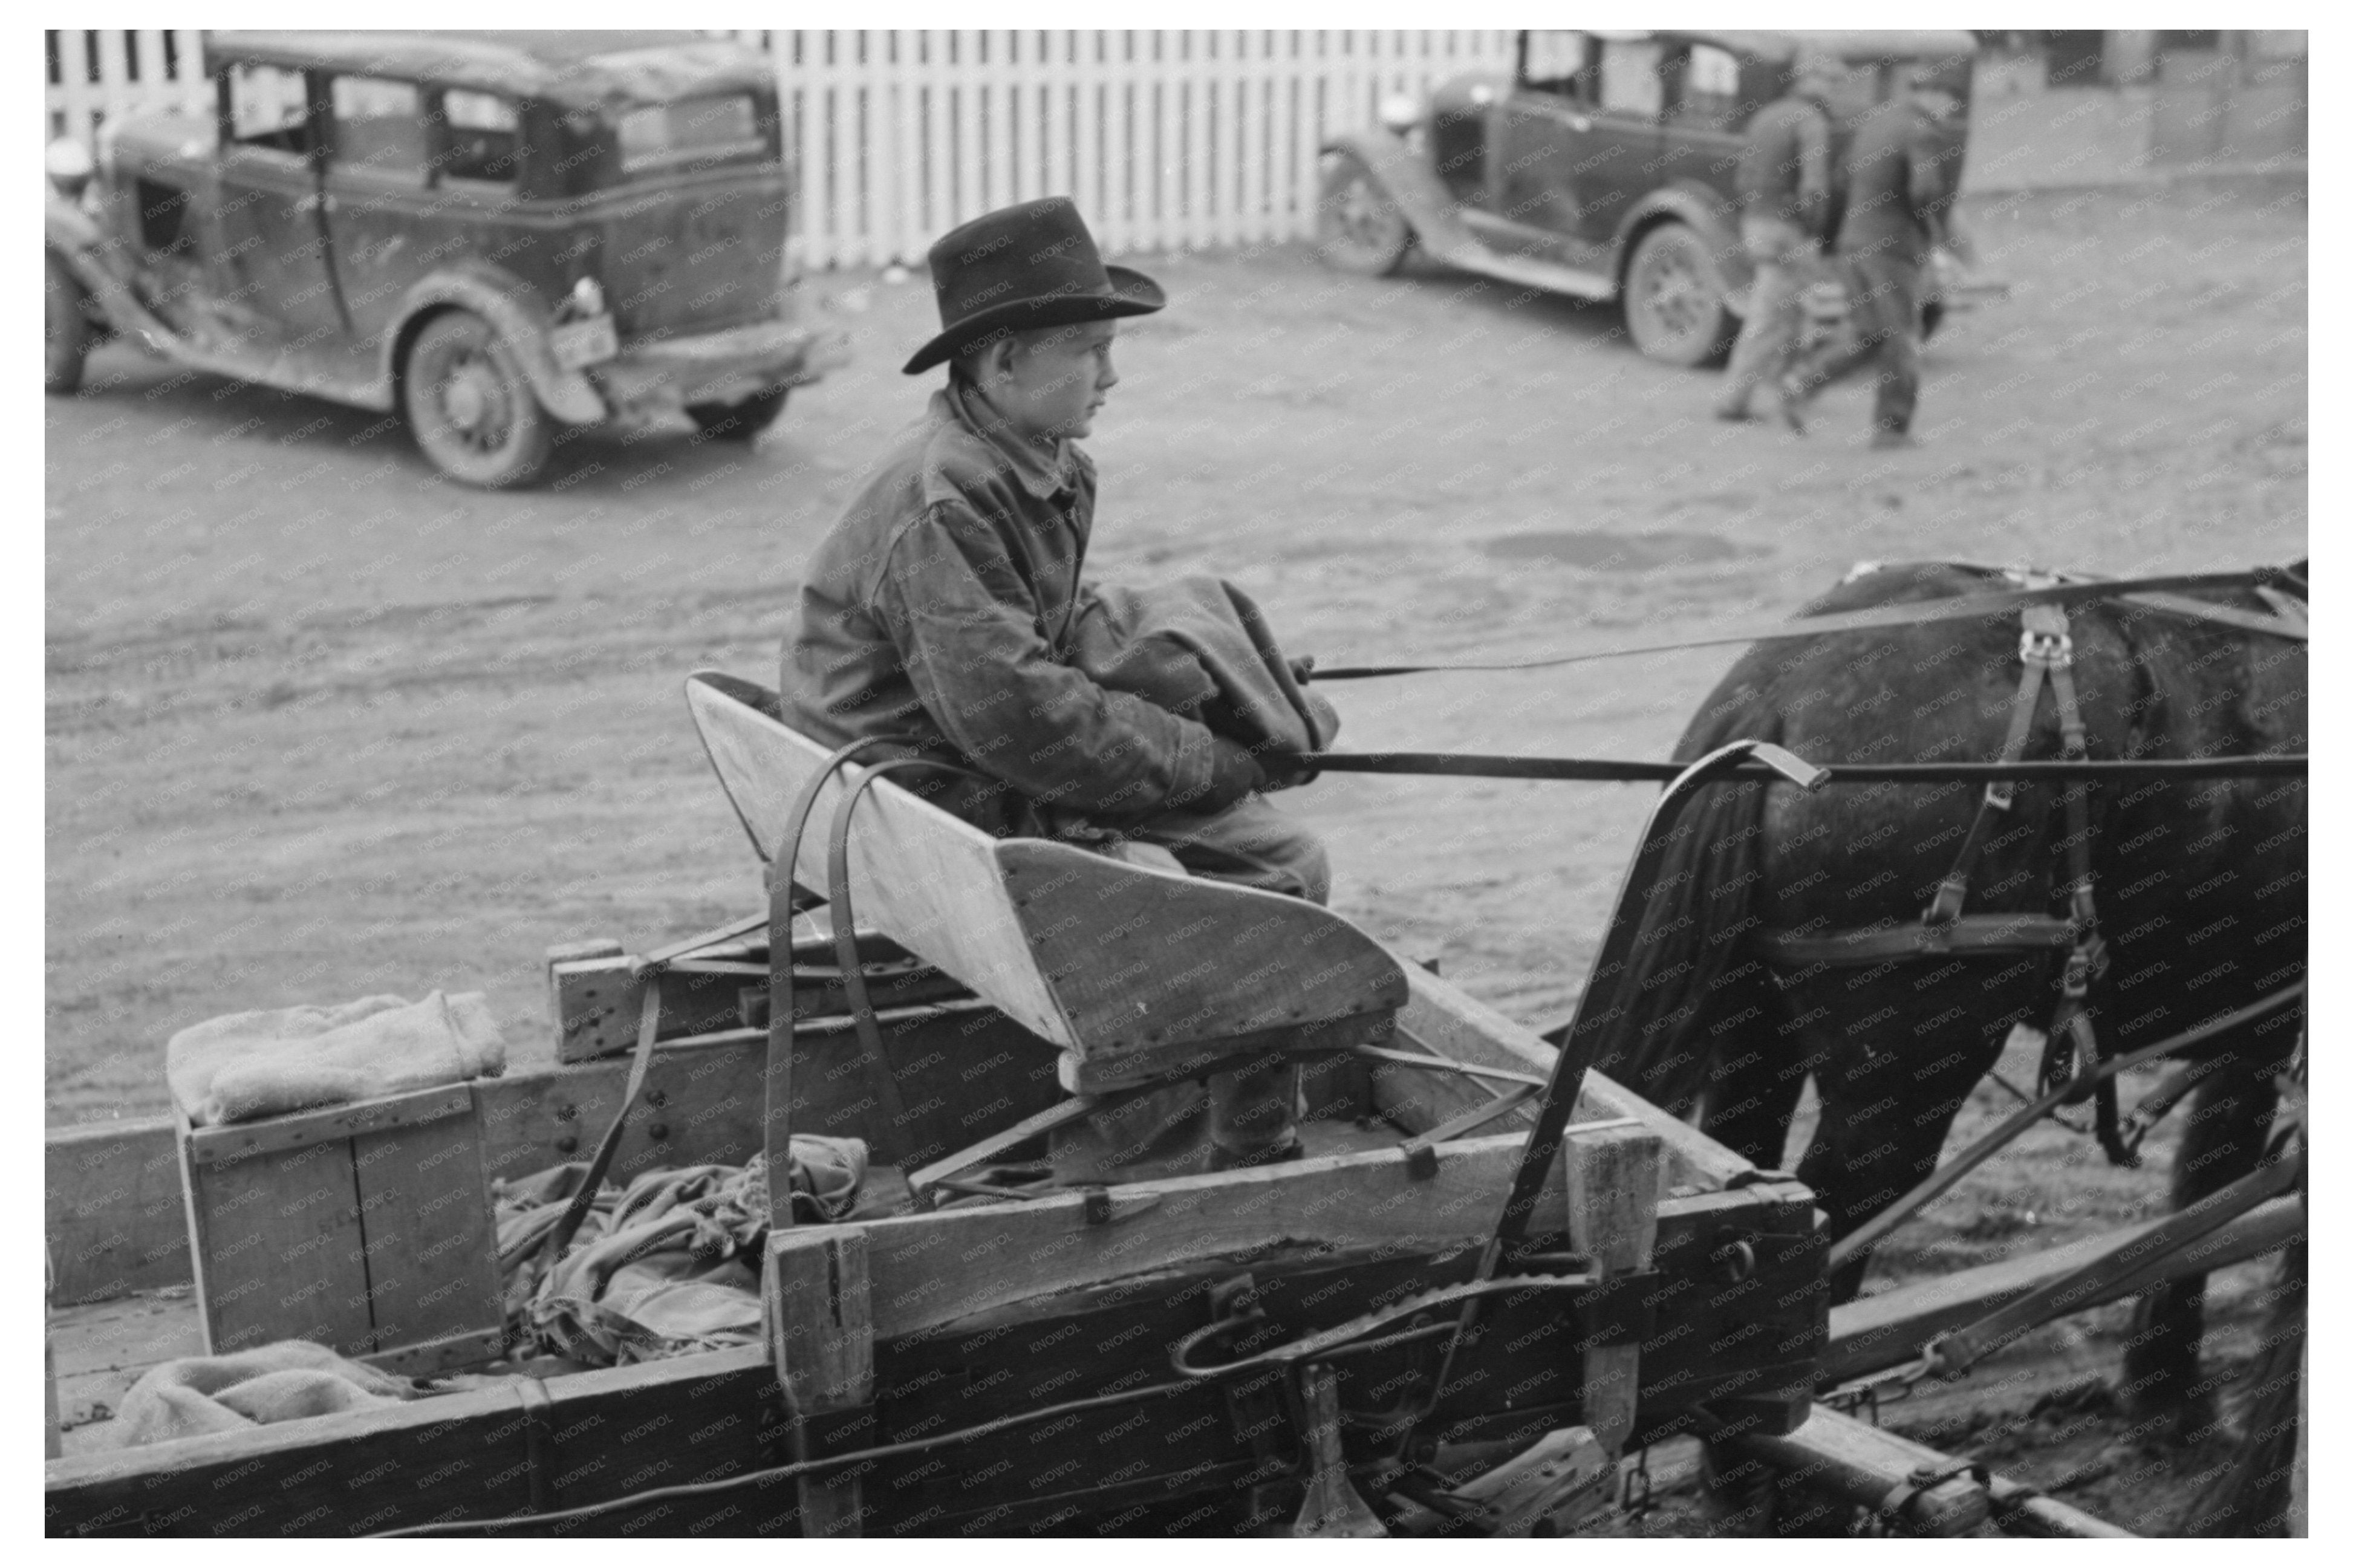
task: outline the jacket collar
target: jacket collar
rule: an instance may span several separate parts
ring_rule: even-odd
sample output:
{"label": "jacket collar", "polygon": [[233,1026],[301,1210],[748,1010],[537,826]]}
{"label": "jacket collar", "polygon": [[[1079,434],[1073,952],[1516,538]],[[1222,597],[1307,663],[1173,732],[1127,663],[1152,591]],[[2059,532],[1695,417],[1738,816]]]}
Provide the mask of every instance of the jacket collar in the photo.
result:
{"label": "jacket collar", "polygon": [[1020,439],[979,398],[968,395],[962,385],[952,379],[940,394],[950,414],[1004,459],[1010,471],[1026,490],[1038,500],[1050,500],[1075,483],[1080,457],[1074,445],[1066,438],[1056,441],[1050,461],[1036,444]]}

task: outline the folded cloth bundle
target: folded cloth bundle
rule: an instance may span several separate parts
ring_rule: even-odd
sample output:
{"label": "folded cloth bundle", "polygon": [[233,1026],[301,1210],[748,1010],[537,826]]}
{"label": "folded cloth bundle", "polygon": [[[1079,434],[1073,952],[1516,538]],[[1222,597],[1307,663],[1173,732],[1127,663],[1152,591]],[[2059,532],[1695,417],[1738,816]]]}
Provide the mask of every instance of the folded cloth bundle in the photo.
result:
{"label": "folded cloth bundle", "polygon": [[[766,1166],[764,1153],[744,1167],[713,1165],[647,1172],[624,1189],[604,1184],[564,1258],[552,1261],[534,1245],[556,1223],[586,1172],[586,1163],[571,1163],[498,1184],[493,1192],[508,1321],[526,1342],[547,1352],[586,1364],[616,1365],[694,1351],[760,1342],[760,1255],[770,1215]],[[821,1224],[845,1218],[857,1205],[869,1155],[863,1141],[795,1134],[790,1144],[795,1218]]]}
{"label": "folded cloth bundle", "polygon": [[410,1401],[430,1392],[412,1382],[344,1358],[319,1344],[290,1340],[225,1356],[181,1358],[151,1368],[124,1396],[114,1416],[114,1436],[123,1447],[132,1447]]}
{"label": "folded cloth bundle", "polygon": [[1101,686],[1135,695],[1247,746],[1292,752],[1322,750],[1337,735],[1339,714],[1321,694],[1299,683],[1255,603],[1240,590],[1217,578],[1197,574],[1141,589],[1102,584],[1085,601],[1071,634],[1071,662]]}
{"label": "folded cloth bundle", "polygon": [[437,990],[414,1005],[393,995],[373,996],[331,1007],[306,1006],[236,1014],[197,1024],[173,1036],[167,1046],[166,1076],[174,1100],[192,1125],[204,1126],[249,1120],[501,1075],[506,1063],[503,1039],[481,992],[447,995]]}

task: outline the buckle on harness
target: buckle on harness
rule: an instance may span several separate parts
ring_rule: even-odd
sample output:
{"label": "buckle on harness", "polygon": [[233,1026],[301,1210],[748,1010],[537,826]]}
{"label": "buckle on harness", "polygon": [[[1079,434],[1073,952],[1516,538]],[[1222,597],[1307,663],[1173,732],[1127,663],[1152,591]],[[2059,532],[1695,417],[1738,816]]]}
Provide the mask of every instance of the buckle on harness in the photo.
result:
{"label": "buckle on harness", "polygon": [[1968,888],[1968,877],[1957,870],[1942,879],[1931,904],[1924,910],[1921,918],[1932,939],[1949,931],[1958,921]]}
{"label": "buckle on harness", "polygon": [[2021,633],[2019,656],[2022,664],[2040,665],[2047,668],[2067,668],[2072,665],[2073,637],[2064,632],[2045,631],[2030,627]]}

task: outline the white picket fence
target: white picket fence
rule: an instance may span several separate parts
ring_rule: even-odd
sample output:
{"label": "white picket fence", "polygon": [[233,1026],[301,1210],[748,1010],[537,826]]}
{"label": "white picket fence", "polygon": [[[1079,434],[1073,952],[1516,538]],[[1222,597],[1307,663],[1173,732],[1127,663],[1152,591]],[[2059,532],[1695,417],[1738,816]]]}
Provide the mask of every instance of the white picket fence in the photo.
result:
{"label": "white picket fence", "polygon": [[[1512,34],[1499,31],[1289,30],[813,30],[737,33],[776,58],[789,149],[800,172],[802,249],[810,267],[916,262],[939,233],[995,206],[1047,195],[1071,195],[1106,251],[1115,254],[1255,243],[1304,236],[1313,229],[1317,149],[1328,135],[1370,123],[1385,93],[1419,90],[1458,72],[1508,65]],[[105,117],[174,103],[200,108],[209,100],[195,31],[53,30],[47,33],[48,132],[90,134]]]}
{"label": "white picket fence", "polygon": [[1330,134],[1370,124],[1385,93],[1419,90],[1456,73],[1508,63],[1512,35],[1499,31],[1282,30],[1136,31],[801,31],[743,36],[774,53],[802,179],[800,226],[806,259],[815,267],[913,261],[946,228],[996,206],[1052,194],[1073,196],[1105,251],[1116,254],[1254,243],[1301,237],[1313,229],[1319,146]]}
{"label": "white picket fence", "polygon": [[201,33],[195,30],[48,30],[45,32],[47,137],[73,134],[89,140],[105,118],[175,106],[201,110],[211,101],[211,88],[202,74]]}

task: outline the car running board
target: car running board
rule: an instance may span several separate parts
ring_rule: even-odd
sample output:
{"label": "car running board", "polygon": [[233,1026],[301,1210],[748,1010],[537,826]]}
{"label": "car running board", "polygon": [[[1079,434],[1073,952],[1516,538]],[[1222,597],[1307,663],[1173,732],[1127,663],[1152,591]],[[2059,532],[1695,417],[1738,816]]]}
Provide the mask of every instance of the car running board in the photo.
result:
{"label": "car running board", "polygon": [[1597,300],[1609,300],[1618,293],[1614,280],[1606,274],[1495,250],[1469,227],[1450,195],[1432,174],[1393,136],[1374,132],[1343,140],[1340,144],[1364,161],[1406,216],[1422,250],[1433,258],[1452,267],[1527,287]]}
{"label": "car running board", "polygon": [[1467,246],[1450,246],[1442,252],[1426,242],[1423,248],[1450,266],[1530,288],[1604,300],[1617,292],[1608,276],[1558,263],[1498,252],[1466,234]]}

